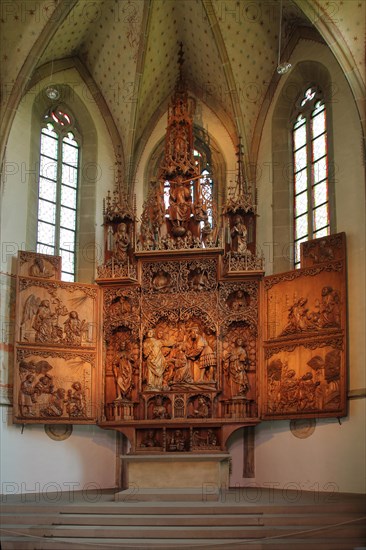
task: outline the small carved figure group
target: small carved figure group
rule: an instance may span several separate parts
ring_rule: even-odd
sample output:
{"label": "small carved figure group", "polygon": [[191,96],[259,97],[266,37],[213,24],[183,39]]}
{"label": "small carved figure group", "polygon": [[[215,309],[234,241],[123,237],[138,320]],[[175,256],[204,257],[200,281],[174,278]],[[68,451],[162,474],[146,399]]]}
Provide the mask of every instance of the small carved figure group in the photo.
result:
{"label": "small carved figure group", "polygon": [[[54,298],[51,303],[55,305],[52,311],[49,299],[42,300],[31,293],[26,300],[24,305],[21,326],[25,327],[29,320],[31,323],[31,327],[35,332],[34,340],[38,343],[47,344],[53,344],[60,343],[72,346],[81,346],[84,335],[88,329],[89,323],[85,320],[80,321],[78,312],[74,310],[69,312],[67,308],[62,303],[60,299]],[[59,320],[59,316],[68,316],[62,327]],[[27,335],[22,338],[27,341]]]}
{"label": "small carved figure group", "polygon": [[288,318],[288,323],[280,335],[293,334],[299,332],[309,331],[327,328],[340,327],[340,296],[338,291],[329,286],[325,286],[322,290],[321,297],[321,301],[316,300],[315,305],[315,310],[310,311],[308,305],[308,299],[303,297],[298,298],[289,309]]}
{"label": "small carved figure group", "polygon": [[34,416],[57,418],[57,417],[82,418],[86,417],[86,406],[85,395],[81,383],[77,381],[73,382],[70,389],[67,392],[63,387],[55,388],[54,383],[53,376],[47,373],[53,368],[47,361],[40,361],[36,363],[32,361],[22,361],[19,366],[19,371],[21,379],[19,394],[19,402],[20,414],[25,417]]}
{"label": "small carved figure group", "polygon": [[218,444],[217,437],[215,433],[211,428],[205,431],[194,430],[192,436],[192,443],[194,447],[200,447],[209,448],[216,447]]}
{"label": "small carved figure group", "polygon": [[268,408],[271,413],[312,411],[317,409],[321,410],[325,406],[331,409],[339,405],[340,393],[340,353],[337,349],[326,353],[324,360],[321,356],[315,356],[309,360],[307,364],[314,372],[309,370],[302,374],[297,375],[295,370],[289,368],[287,362],[280,359],[276,359],[271,362],[268,367]]}
{"label": "small carved figure group", "polygon": [[200,330],[198,326],[193,326],[182,339],[165,339],[161,328],[155,329],[149,329],[143,344],[143,355],[146,361],[146,389],[155,391],[168,390],[175,383],[185,384],[214,382],[214,376],[216,365],[216,355],[208,343],[204,334]]}
{"label": "small carved figure group", "polygon": [[187,440],[184,434],[181,429],[176,429],[173,433],[168,436],[168,441],[167,450],[170,451],[176,451],[180,452],[188,450],[187,449]]}
{"label": "small carved figure group", "polygon": [[159,441],[155,435],[155,430],[148,430],[145,436],[141,441],[140,447],[147,448],[157,447],[161,446]]}

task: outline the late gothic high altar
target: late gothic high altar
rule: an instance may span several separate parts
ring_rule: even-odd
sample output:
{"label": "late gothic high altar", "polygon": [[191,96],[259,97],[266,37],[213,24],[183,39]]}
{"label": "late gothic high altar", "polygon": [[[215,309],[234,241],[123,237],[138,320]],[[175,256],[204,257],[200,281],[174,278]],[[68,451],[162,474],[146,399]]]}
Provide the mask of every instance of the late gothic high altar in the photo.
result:
{"label": "late gothic high altar", "polygon": [[[244,178],[242,145],[238,146],[238,170],[236,184],[229,190],[220,216],[211,191],[211,182],[207,175],[201,174],[194,159],[193,108],[182,74],[183,56],[180,51],[180,73],[169,108],[164,157],[156,180],[151,183],[138,227],[134,202],[116,186],[113,196],[108,195],[104,205],[104,263],[98,267],[96,285],[60,282],[60,259],[29,252],[20,252],[18,274],[16,354],[14,398],[16,423],[98,423],[101,427],[122,432],[130,442],[129,461],[140,456],[139,470],[144,471],[144,457],[175,457],[178,468],[174,484],[182,473],[181,457],[198,457],[203,466],[198,483],[213,464],[227,459],[227,439],[238,428],[257,425],[262,419],[303,418],[346,415],[346,317],[345,236],[341,234],[303,243],[301,269],[264,278],[263,259],[256,254],[256,191],[248,187]],[[209,480],[227,476],[215,470]],[[185,463],[187,477],[194,471]]]}

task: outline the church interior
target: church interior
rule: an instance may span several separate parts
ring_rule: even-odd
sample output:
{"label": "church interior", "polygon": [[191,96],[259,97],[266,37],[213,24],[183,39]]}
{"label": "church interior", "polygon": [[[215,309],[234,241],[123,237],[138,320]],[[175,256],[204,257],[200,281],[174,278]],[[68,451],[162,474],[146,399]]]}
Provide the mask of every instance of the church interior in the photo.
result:
{"label": "church interior", "polygon": [[366,4],[363,0],[69,0],[1,1],[1,305],[0,381],[1,495],[7,496],[64,494],[74,491],[114,491],[121,502],[128,491],[207,491],[212,498],[224,490],[243,488],[323,494],[366,493],[365,387],[366,342],[365,305],[365,66]]}

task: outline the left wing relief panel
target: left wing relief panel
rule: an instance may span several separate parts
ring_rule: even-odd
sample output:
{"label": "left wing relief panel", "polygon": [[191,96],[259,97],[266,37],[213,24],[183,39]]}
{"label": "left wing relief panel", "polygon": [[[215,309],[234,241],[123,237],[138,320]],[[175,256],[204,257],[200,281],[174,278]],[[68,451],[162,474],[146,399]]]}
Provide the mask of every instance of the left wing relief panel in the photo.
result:
{"label": "left wing relief panel", "polygon": [[94,285],[61,282],[54,276],[55,270],[47,269],[32,269],[36,261],[47,268],[49,259],[38,254],[20,252],[17,288],[14,388],[14,421],[18,423],[86,424],[95,423],[99,414],[98,407],[100,400],[98,366],[101,362],[98,358],[98,342],[100,338],[99,299],[99,289]]}

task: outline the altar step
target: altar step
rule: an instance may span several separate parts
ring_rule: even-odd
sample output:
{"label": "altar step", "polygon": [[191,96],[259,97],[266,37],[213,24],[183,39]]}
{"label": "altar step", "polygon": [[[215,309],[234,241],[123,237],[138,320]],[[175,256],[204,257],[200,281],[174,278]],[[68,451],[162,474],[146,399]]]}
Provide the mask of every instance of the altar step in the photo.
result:
{"label": "altar step", "polygon": [[356,494],[352,497],[339,495],[336,503],[307,503],[284,504],[279,500],[270,504],[232,502],[233,494],[228,499],[225,495],[225,502],[190,502],[155,503],[151,502],[120,503],[108,500],[84,504],[79,501],[51,503],[47,505],[38,502],[28,503],[13,501],[2,504],[1,509],[2,515],[1,550],[104,550],[116,548],[127,550],[175,550],[180,549],[209,550],[258,550],[268,548],[274,550],[289,549],[348,550],[366,548],[366,523],[364,502]]}

